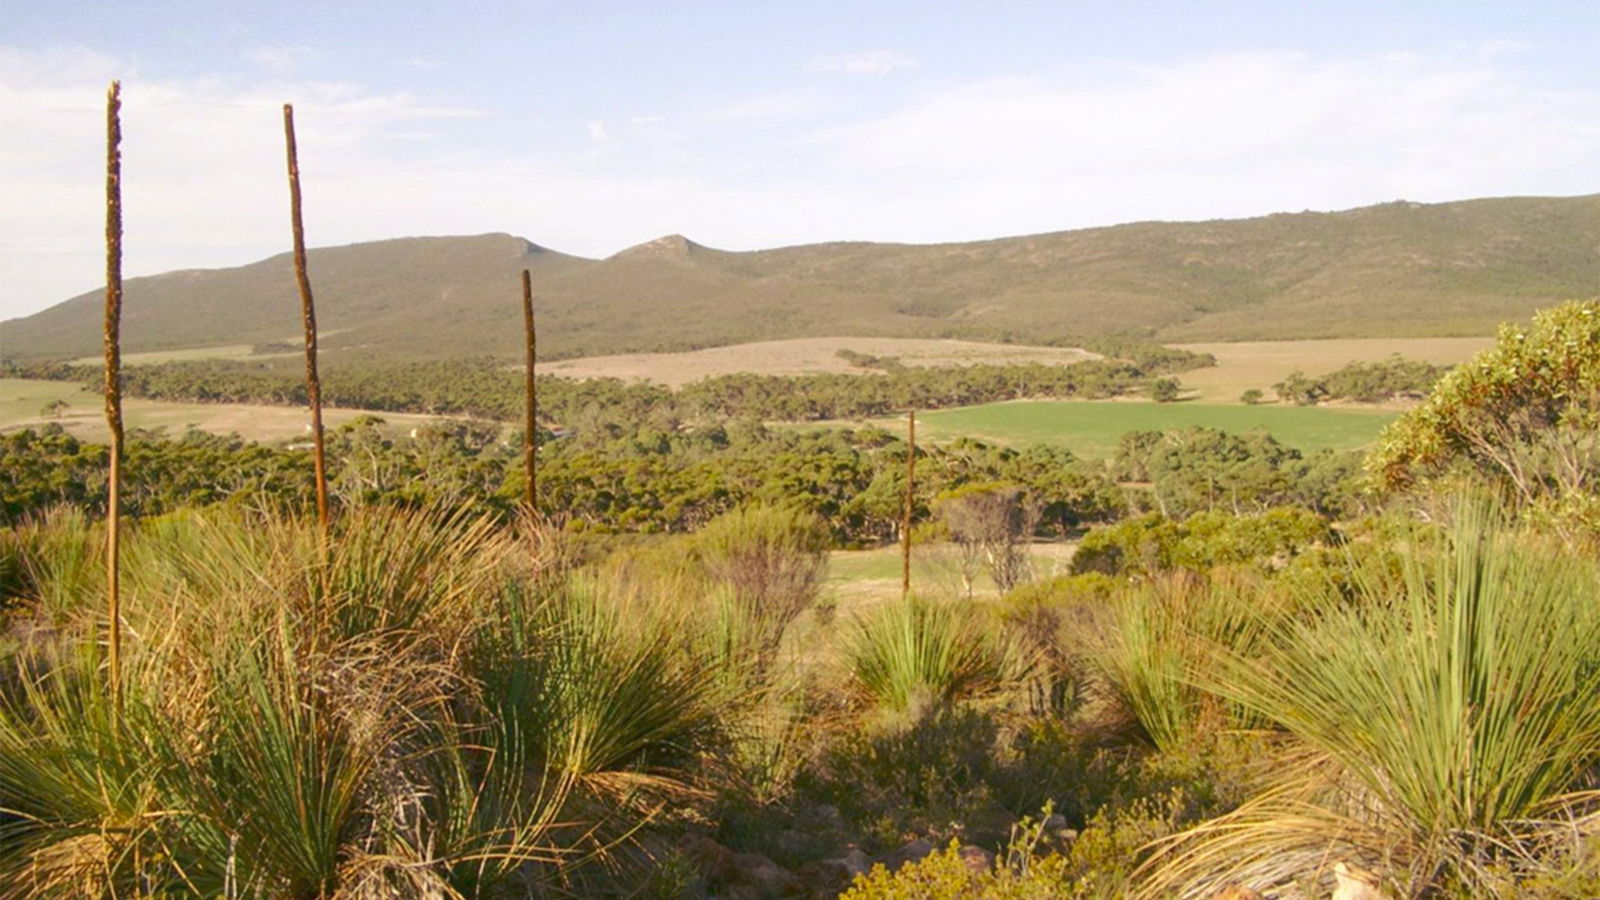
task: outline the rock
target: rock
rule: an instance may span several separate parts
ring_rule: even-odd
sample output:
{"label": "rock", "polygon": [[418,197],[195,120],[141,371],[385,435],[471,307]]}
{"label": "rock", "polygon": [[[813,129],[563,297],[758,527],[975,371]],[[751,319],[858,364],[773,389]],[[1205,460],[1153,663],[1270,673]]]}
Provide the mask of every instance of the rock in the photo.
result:
{"label": "rock", "polygon": [[989,872],[994,868],[995,856],[991,851],[975,845],[965,845],[958,850],[958,855],[971,871],[978,873]]}
{"label": "rock", "polygon": [[933,845],[927,840],[919,838],[911,841],[900,848],[880,858],[878,862],[882,863],[890,872],[895,872],[908,863],[918,861],[931,854],[934,849]]}
{"label": "rock", "polygon": [[836,806],[823,804],[807,808],[802,817],[804,826],[814,831],[835,831],[843,829],[844,825],[842,814]]}
{"label": "rock", "polygon": [[855,874],[842,859],[830,859],[807,863],[796,870],[796,876],[811,890],[813,895],[836,896],[848,888],[854,880]]}
{"label": "rock", "polygon": [[1333,867],[1337,885],[1331,900],[1386,900],[1379,888],[1379,880],[1374,874],[1358,867],[1340,861]]}
{"label": "rock", "polygon": [[732,862],[735,873],[732,881],[757,888],[761,897],[772,900],[800,892],[803,886],[799,879],[792,873],[774,863],[771,859],[760,853],[741,853],[733,855]]}
{"label": "rock", "polygon": [[1018,821],[1009,811],[995,807],[990,807],[970,815],[964,822],[964,837],[966,841],[979,845],[996,846],[1005,844],[1011,839],[1013,830]]}
{"label": "rock", "polygon": [[680,843],[680,848],[683,853],[697,868],[702,876],[710,883],[725,883],[732,880],[736,873],[733,852],[704,834],[688,834]]}
{"label": "rock", "polygon": [[1212,897],[1211,900],[1265,900],[1263,895],[1249,887],[1235,884],[1231,885]]}
{"label": "rock", "polygon": [[1055,833],[1069,828],[1069,823],[1065,816],[1055,813],[1047,817],[1042,823],[1045,833]]}
{"label": "rock", "polygon": [[837,860],[845,865],[851,872],[852,876],[866,873],[871,870],[872,861],[861,849],[852,845],[848,847],[845,851]]}
{"label": "rock", "polygon": [[814,836],[795,829],[787,829],[775,835],[771,840],[770,849],[773,856],[788,863],[792,863],[819,856],[825,851],[826,845]]}

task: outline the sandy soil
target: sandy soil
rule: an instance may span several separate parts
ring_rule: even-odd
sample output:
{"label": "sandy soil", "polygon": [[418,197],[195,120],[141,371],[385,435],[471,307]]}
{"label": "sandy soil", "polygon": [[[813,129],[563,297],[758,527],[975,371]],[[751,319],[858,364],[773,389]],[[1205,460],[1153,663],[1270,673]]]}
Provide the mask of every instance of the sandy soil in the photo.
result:
{"label": "sandy soil", "polygon": [[1245,389],[1256,388],[1272,398],[1271,385],[1282,380],[1296,370],[1312,375],[1327,374],[1353,361],[1368,362],[1382,361],[1397,353],[1406,358],[1438,364],[1459,364],[1494,344],[1493,337],[1459,337],[1451,338],[1353,339],[1177,344],[1171,346],[1216,355],[1218,366],[1183,373],[1178,376],[1185,388],[1198,391],[1200,400],[1224,403],[1236,402]]}

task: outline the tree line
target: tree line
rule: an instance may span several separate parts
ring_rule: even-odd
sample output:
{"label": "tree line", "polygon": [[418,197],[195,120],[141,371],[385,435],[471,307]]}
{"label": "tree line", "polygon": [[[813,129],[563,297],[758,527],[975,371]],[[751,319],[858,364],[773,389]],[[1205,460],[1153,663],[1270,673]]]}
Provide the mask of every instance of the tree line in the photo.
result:
{"label": "tree line", "polygon": [[[809,421],[880,417],[908,409],[932,409],[1027,398],[1104,398],[1140,392],[1157,376],[1212,363],[1210,356],[1160,348],[1130,353],[1132,360],[1108,358],[1061,366],[1038,364],[986,364],[944,367],[899,367],[882,373],[779,375],[732,374],[702,379],[674,391],[659,384],[604,378],[578,380],[544,375],[538,381],[542,421],[570,426],[600,409],[684,420],[698,420],[750,416],[772,421]],[[322,384],[325,405],[435,415],[455,415],[509,421],[520,414],[523,387],[517,370],[491,358],[461,360],[330,365]],[[130,367],[122,374],[125,395],[170,401],[299,405],[306,403],[305,383],[288,361],[205,360]],[[0,370],[5,376],[93,383],[99,370],[66,363],[6,364]]]}
{"label": "tree line", "polygon": [[[904,489],[906,442],[879,428],[796,430],[743,419],[706,427],[670,428],[645,421],[627,429],[615,421],[562,438],[540,432],[541,504],[575,531],[614,533],[690,532],[724,512],[752,503],[795,506],[823,518],[839,546],[867,546],[898,537]],[[1179,517],[1206,510],[1250,511],[1297,503],[1335,516],[1356,509],[1359,456],[1326,451],[1306,456],[1263,435],[1242,437],[1207,429],[1129,435],[1113,461],[1081,460],[1063,448],[1039,445],[1014,450],[969,439],[918,449],[914,522],[934,521],[941,500],[972,486],[1011,491],[1030,511],[1030,532],[1060,535],[1150,509]],[[521,436],[484,423],[445,421],[398,436],[379,417],[367,416],[328,432],[330,490],[339,505],[445,506],[511,517],[525,487],[517,455]],[[125,510],[144,518],[211,504],[305,508],[310,496],[310,453],[192,431],[175,440],[131,431]],[[60,503],[103,514],[105,447],[79,441],[54,425],[0,436],[0,515],[12,523]]]}

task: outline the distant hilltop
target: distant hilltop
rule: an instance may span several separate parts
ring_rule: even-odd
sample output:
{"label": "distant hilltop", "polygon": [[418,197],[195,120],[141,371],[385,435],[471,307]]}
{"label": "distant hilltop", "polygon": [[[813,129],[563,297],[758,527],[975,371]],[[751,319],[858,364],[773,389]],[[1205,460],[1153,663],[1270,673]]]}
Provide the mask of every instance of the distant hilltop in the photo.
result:
{"label": "distant hilltop", "polygon": [[[1562,198],[1494,198],[1435,204],[1397,202],[1340,212],[1276,214],[1252,219],[1180,223],[1150,222],[972,242],[925,245],[842,242],[743,252],[707,248],[681,235],[668,235],[598,260],[563,254],[509,234],[406,238],[312,250],[309,260],[328,359],[379,356],[393,360],[467,355],[515,358],[519,350],[519,270],[532,270],[539,312],[541,355],[551,358],[611,353],[692,349],[762,340],[839,335],[918,338],[939,337],[1063,344],[1104,335],[1141,335],[1165,341],[1481,335],[1559,299],[1600,295],[1600,194]],[[129,280],[125,288],[123,351],[132,353],[244,344],[280,344],[298,333],[299,313],[289,253],[237,268],[183,271]],[[25,318],[0,323],[0,353],[18,360],[88,357],[100,352],[101,293],[92,291]]]}

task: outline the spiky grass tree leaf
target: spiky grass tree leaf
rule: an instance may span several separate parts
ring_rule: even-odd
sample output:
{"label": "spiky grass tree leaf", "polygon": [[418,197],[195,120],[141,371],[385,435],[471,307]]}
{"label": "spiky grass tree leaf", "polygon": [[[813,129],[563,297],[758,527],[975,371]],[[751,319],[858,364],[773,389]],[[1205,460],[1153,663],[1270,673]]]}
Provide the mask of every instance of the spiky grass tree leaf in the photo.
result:
{"label": "spiky grass tree leaf", "polygon": [[[1444,552],[1411,554],[1398,584],[1381,578],[1357,579],[1366,594],[1359,603],[1277,623],[1256,657],[1220,651],[1198,675],[1207,687],[1252,709],[1321,753],[1322,766],[1291,783],[1297,790],[1269,796],[1175,844],[1153,867],[1157,893],[1188,883],[1208,884],[1208,872],[1236,873],[1262,861],[1329,853],[1344,845],[1386,872],[1397,889],[1418,892],[1447,877],[1471,885],[1481,869],[1534,830],[1534,821],[1564,807],[1600,754],[1600,575],[1594,561],[1546,550],[1506,532],[1489,509],[1468,506],[1459,516]],[[1221,847],[1229,847],[1235,862],[1214,869]],[[1288,828],[1291,821],[1315,825]]]}
{"label": "spiky grass tree leaf", "polygon": [[989,693],[1018,680],[1031,664],[1014,646],[985,631],[973,617],[971,607],[913,597],[905,601],[888,604],[859,621],[843,638],[843,655],[852,684],[865,702],[887,711],[901,713]]}

